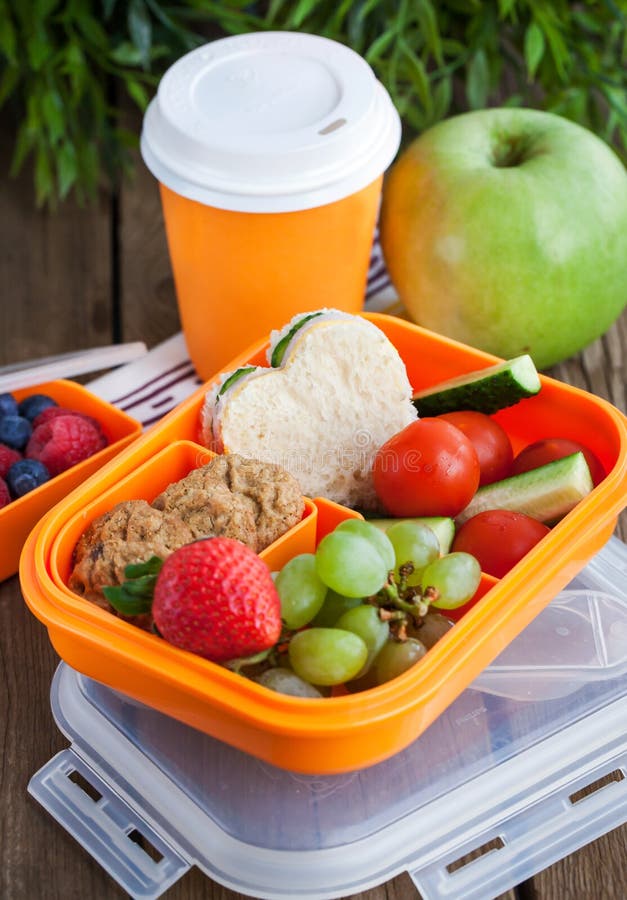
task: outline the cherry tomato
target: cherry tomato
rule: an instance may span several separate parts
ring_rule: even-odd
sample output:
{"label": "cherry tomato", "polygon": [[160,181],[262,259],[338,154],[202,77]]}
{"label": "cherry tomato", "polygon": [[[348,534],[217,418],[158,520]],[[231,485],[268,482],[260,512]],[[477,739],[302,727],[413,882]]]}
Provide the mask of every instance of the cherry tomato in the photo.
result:
{"label": "cherry tomato", "polygon": [[394,516],[455,516],[470,502],[479,484],[480,470],[477,454],[471,440],[450,423],[435,417],[427,417],[411,423],[386,442],[377,453],[373,465],[373,476],[376,493],[387,511]]}
{"label": "cherry tomato", "polygon": [[513,461],[512,474],[518,474],[575,453],[582,452],[589,467],[593,483],[595,487],[605,476],[604,468],[594,453],[587,447],[573,440],[561,438],[551,438],[539,440],[529,445],[519,452]]}
{"label": "cherry tomato", "polygon": [[551,530],[546,525],[527,515],[507,510],[495,509],[478,513],[459,527],[452,544],[451,551],[462,551],[471,554],[479,561],[482,571],[500,579],[530,550]]}
{"label": "cherry tomato", "polygon": [[510,473],[513,460],[513,451],[508,435],[499,423],[487,415],[476,411],[466,410],[443,414],[438,417],[449,422],[459,429],[472,441],[478,456],[481,473],[480,478],[480,485],[488,484],[506,478]]}

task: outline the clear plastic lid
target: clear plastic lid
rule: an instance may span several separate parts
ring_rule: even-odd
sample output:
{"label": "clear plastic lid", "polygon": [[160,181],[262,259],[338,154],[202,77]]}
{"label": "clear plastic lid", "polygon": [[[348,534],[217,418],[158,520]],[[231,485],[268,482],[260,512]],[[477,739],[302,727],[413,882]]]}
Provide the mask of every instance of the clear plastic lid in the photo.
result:
{"label": "clear plastic lid", "polygon": [[144,162],[161,183],[184,196],[218,208],[249,212],[281,212],[310,208],[338,200],[370,184],[387,168],[399,148],[401,128],[399,116],[386,92],[365,60],[346,46],[319,36],[287,32],[268,32],[234,36],[211,42],[183,56],[166,72],[144,118],[141,145]]}

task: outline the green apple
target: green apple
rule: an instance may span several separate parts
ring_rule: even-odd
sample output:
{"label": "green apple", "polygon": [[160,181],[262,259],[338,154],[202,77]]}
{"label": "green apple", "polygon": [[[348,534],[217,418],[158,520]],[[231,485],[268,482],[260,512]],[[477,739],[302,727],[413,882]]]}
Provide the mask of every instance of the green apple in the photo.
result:
{"label": "green apple", "polygon": [[380,225],[382,250],[393,283],[410,317],[422,326],[505,358],[529,353],[539,369],[569,357],[606,331],[627,304],[627,171],[615,153],[592,132],[557,115],[529,109],[497,108],[462,114],[437,124],[411,143],[392,166],[384,186]]}

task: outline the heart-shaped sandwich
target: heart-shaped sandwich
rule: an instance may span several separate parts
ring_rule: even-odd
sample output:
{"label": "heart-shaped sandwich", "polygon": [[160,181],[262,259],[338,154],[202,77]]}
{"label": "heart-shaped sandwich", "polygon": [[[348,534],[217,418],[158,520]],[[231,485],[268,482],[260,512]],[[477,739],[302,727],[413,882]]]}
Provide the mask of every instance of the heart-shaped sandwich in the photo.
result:
{"label": "heart-shaped sandwich", "polygon": [[281,465],[299,480],[303,493],[311,497],[324,497],[350,507],[371,510],[379,507],[371,474],[373,458],[380,446],[417,417],[405,366],[395,347],[378,327],[362,317],[326,309],[295,317],[285,328],[272,334],[268,355],[269,367],[246,367],[224,375],[218,385],[207,394],[202,412],[202,435],[204,443],[217,452],[234,452]]}

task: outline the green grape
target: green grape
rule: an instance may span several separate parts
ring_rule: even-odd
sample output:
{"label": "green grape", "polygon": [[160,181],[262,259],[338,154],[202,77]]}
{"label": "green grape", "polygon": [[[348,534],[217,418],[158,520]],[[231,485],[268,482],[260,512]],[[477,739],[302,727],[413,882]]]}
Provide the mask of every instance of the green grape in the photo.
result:
{"label": "green grape", "polygon": [[388,535],[371,523],[360,519],[346,519],[336,527],[335,531],[347,531],[356,534],[365,538],[375,547],[382,559],[388,572],[394,568],[395,564],[395,552]]}
{"label": "green grape", "polygon": [[356,677],[361,677],[368,671],[373,661],[390,636],[389,624],[380,619],[378,608],[367,604],[362,604],[345,612],[336,623],[336,627],[355,633],[365,642],[368,652],[367,659]]}
{"label": "green grape", "polygon": [[410,622],[408,626],[408,635],[417,639],[428,649],[434,646],[440,638],[452,628],[454,624],[450,619],[440,613],[434,612],[429,612],[415,625]]}
{"label": "green grape", "polygon": [[320,610],[312,620],[312,625],[323,627],[331,627],[335,625],[337,621],[343,613],[362,603],[362,598],[346,597],[328,588],[324,602]]}
{"label": "green grape", "polygon": [[445,609],[453,609],[462,605],[472,598],[479,585],[481,577],[481,570],[478,561],[468,553],[458,551],[446,555],[429,564],[423,572],[422,583],[423,592],[430,587],[436,589],[439,596],[430,601],[432,606]]}
{"label": "green grape", "polygon": [[409,521],[399,521],[388,528],[386,534],[393,547],[395,554],[395,567],[396,577],[399,578],[399,567],[411,561],[414,567],[414,572],[407,579],[407,585],[414,586],[421,584],[421,575],[425,567],[440,556],[440,546],[438,538],[431,528],[423,524]]}
{"label": "green grape", "polygon": [[305,681],[315,685],[329,686],[341,684],[351,679],[360,671],[366,660],[368,652],[365,642],[357,635],[343,629],[313,627],[294,634],[289,644],[289,662],[296,674]]}
{"label": "green grape", "polygon": [[372,671],[377,684],[382,684],[393,679],[407,670],[424,657],[427,651],[424,645],[418,640],[414,638],[408,638],[404,641],[389,640],[383,647],[373,663]]}
{"label": "green grape", "polygon": [[321,698],[323,696],[319,690],[309,683],[301,678],[288,668],[282,667],[276,667],[267,670],[260,675],[255,679],[258,683],[276,692],[288,695],[299,697]]}
{"label": "green grape", "polygon": [[314,554],[305,553],[292,558],[280,571],[275,581],[275,585],[281,601],[281,616],[288,629],[298,629],[310,622],[323,605],[327,591],[327,587],[320,579],[317,574]]}
{"label": "green grape", "polygon": [[316,570],[321,580],[330,588],[338,593],[348,597],[366,597],[377,593],[386,582],[388,574],[388,569],[378,552],[373,549],[372,543],[361,535],[336,529],[321,540],[316,551]]}

